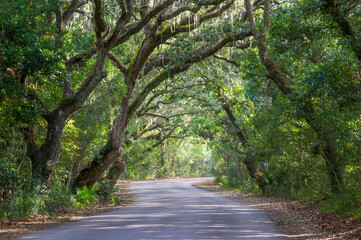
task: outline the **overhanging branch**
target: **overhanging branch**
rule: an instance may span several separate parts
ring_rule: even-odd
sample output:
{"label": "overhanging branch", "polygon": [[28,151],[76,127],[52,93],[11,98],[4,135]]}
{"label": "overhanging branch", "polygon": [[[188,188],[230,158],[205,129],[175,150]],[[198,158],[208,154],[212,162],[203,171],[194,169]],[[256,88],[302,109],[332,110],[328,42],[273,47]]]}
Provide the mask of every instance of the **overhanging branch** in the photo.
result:
{"label": "overhanging branch", "polygon": [[232,64],[238,67],[240,67],[240,64],[236,61],[233,59],[223,56],[216,54],[213,55],[214,58],[222,60]]}
{"label": "overhanging branch", "polygon": [[186,71],[189,67],[195,63],[199,62],[208,57],[213,55],[230,42],[235,41],[241,40],[251,35],[250,31],[243,31],[238,34],[229,35],[214,45],[208,48],[204,49],[203,46],[195,50],[194,54],[189,57],[183,61],[173,66],[168,69],[163,71],[151,80],[146,86],[143,90],[133,102],[129,108],[129,113],[128,111],[129,116],[132,116],[142,103],[151,91],[157,87],[157,86],[168,78],[173,76],[181,72]]}

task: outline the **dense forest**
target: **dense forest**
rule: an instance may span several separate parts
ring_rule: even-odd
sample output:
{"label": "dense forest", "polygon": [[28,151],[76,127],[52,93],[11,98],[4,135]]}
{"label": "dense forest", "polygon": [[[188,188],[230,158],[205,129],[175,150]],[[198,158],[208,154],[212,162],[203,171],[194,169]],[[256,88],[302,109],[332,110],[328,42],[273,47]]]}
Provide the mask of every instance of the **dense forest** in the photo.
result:
{"label": "dense forest", "polygon": [[4,0],[0,5],[0,220],[23,218],[46,212],[58,211],[81,203],[81,196],[93,192],[109,200],[118,178],[142,179],[178,176],[215,176],[219,184],[257,193],[313,201],[323,200],[324,209],[361,218],[361,6],[361,0],[292,0],[286,1],[264,0]]}

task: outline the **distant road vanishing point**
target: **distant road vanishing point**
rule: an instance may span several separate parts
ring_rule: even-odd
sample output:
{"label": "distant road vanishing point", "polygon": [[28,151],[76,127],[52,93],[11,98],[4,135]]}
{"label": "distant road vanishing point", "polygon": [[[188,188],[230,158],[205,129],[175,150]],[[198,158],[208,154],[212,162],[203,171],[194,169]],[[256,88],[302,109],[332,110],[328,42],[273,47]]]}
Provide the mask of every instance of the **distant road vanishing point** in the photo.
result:
{"label": "distant road vanishing point", "polygon": [[162,239],[173,240],[177,239],[188,240],[208,239],[253,240],[283,240],[288,239],[266,213],[257,209],[233,200],[228,199],[192,186],[192,182],[200,181],[199,177],[186,179],[171,179],[152,181],[144,181],[133,183],[132,188],[136,195],[136,203],[120,209],[100,215],[89,217],[80,221],[67,224],[20,238],[18,239],[45,240],[150,240],[158,240]]}

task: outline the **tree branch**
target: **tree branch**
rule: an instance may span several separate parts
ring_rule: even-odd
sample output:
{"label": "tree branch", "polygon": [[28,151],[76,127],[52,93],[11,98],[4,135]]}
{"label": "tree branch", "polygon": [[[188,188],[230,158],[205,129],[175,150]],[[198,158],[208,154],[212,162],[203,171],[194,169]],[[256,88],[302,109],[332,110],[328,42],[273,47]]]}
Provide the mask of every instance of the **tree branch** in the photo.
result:
{"label": "tree branch", "polygon": [[[177,0],[166,0],[163,2],[155,7],[150,11],[141,19],[135,23],[131,24],[130,26],[126,26],[127,29],[128,30],[119,36],[119,31],[118,33],[114,32],[113,37],[111,37],[106,45],[111,45],[109,46],[115,45],[115,46],[123,43],[128,40],[131,36],[138,32],[154,17],[169,6]],[[116,34],[116,38],[115,40],[115,36]]]}
{"label": "tree branch", "polygon": [[217,8],[219,7],[211,8],[215,10],[210,12],[206,11],[204,15],[200,17],[196,23],[195,23],[194,19],[195,15],[194,16],[193,14],[191,18],[185,18],[181,21],[180,25],[175,27],[174,29],[170,28],[166,28],[166,30],[159,33],[158,32],[157,41],[158,44],[162,44],[172,37],[177,35],[180,33],[187,32],[191,31],[195,29],[201,24],[207,20],[214,18],[221,15],[221,14],[229,8],[233,4],[235,0],[231,0],[219,8]]}
{"label": "tree branch", "polygon": [[216,54],[214,54],[213,57],[218,59],[223,60],[234,65],[238,67],[240,67],[240,64],[236,61],[233,59],[229,58]]}
{"label": "tree branch", "polygon": [[113,52],[109,52],[108,54],[108,58],[113,61],[121,73],[126,73],[128,69],[127,68],[121,61]]}
{"label": "tree branch", "polygon": [[191,56],[183,61],[171,67],[167,70],[164,70],[150,81],[143,90],[133,102],[129,108],[129,116],[133,115],[134,113],[145,99],[150,92],[166,79],[186,70],[192,65],[216,53],[228,43],[234,41],[240,40],[250,36],[250,31],[244,31],[239,34],[230,35],[226,37],[214,45],[202,51],[204,48],[203,46],[195,50],[194,54],[191,54]]}
{"label": "tree branch", "polygon": [[333,21],[337,24],[343,36],[348,39],[351,46],[357,58],[361,61],[361,44],[360,37],[356,35],[353,29],[351,24],[344,13],[343,13],[337,5],[337,0],[319,0],[325,3],[325,7],[324,11],[332,16]]}
{"label": "tree branch", "polygon": [[269,72],[267,76],[273,80],[278,87],[284,94],[288,96],[292,92],[289,81],[284,75],[277,64],[269,55],[267,51],[266,39],[265,36],[258,32],[256,28],[252,10],[252,6],[249,0],[244,0],[246,7],[248,18],[249,23],[252,34],[256,39],[259,52],[259,56],[262,62]]}
{"label": "tree branch", "polygon": [[187,112],[176,114],[170,116],[166,116],[154,113],[148,113],[146,112],[145,114],[144,112],[142,116],[150,116],[160,118],[162,118],[168,121],[170,121],[170,119],[175,117],[187,115],[195,115],[199,113],[200,112]]}
{"label": "tree branch", "polygon": [[97,41],[97,45],[99,46],[101,42],[102,38],[102,34],[105,30],[106,29],[106,25],[102,12],[102,1],[100,0],[94,0],[94,6],[95,6],[94,10],[94,14],[95,30]]}
{"label": "tree branch", "polygon": [[176,130],[177,127],[178,129],[178,126],[176,126],[172,128],[167,135],[163,136],[158,142],[152,145],[152,147],[147,149],[146,151],[151,151],[155,148],[163,143],[166,139],[170,138],[172,133]]}
{"label": "tree branch", "polygon": [[265,35],[267,39],[269,34],[270,29],[270,25],[271,23],[270,18],[270,14],[271,0],[265,0],[264,7],[264,35]]}

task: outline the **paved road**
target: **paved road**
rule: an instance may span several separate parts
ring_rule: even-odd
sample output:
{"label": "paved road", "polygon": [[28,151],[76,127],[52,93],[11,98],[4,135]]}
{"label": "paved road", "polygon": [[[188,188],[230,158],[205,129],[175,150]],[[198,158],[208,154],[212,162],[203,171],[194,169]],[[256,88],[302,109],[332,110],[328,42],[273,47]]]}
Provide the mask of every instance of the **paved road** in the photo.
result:
{"label": "paved road", "polygon": [[140,182],[134,183],[132,187],[137,195],[137,200],[135,204],[107,213],[87,218],[81,221],[64,225],[35,234],[24,237],[19,239],[58,240],[136,240],[158,240],[163,239],[172,240],[179,239],[188,240],[207,239],[278,240],[283,240],[287,239],[267,214],[254,208],[229,199],[224,198],[207,191],[193,187],[191,183],[200,179],[169,179],[167,180]]}

